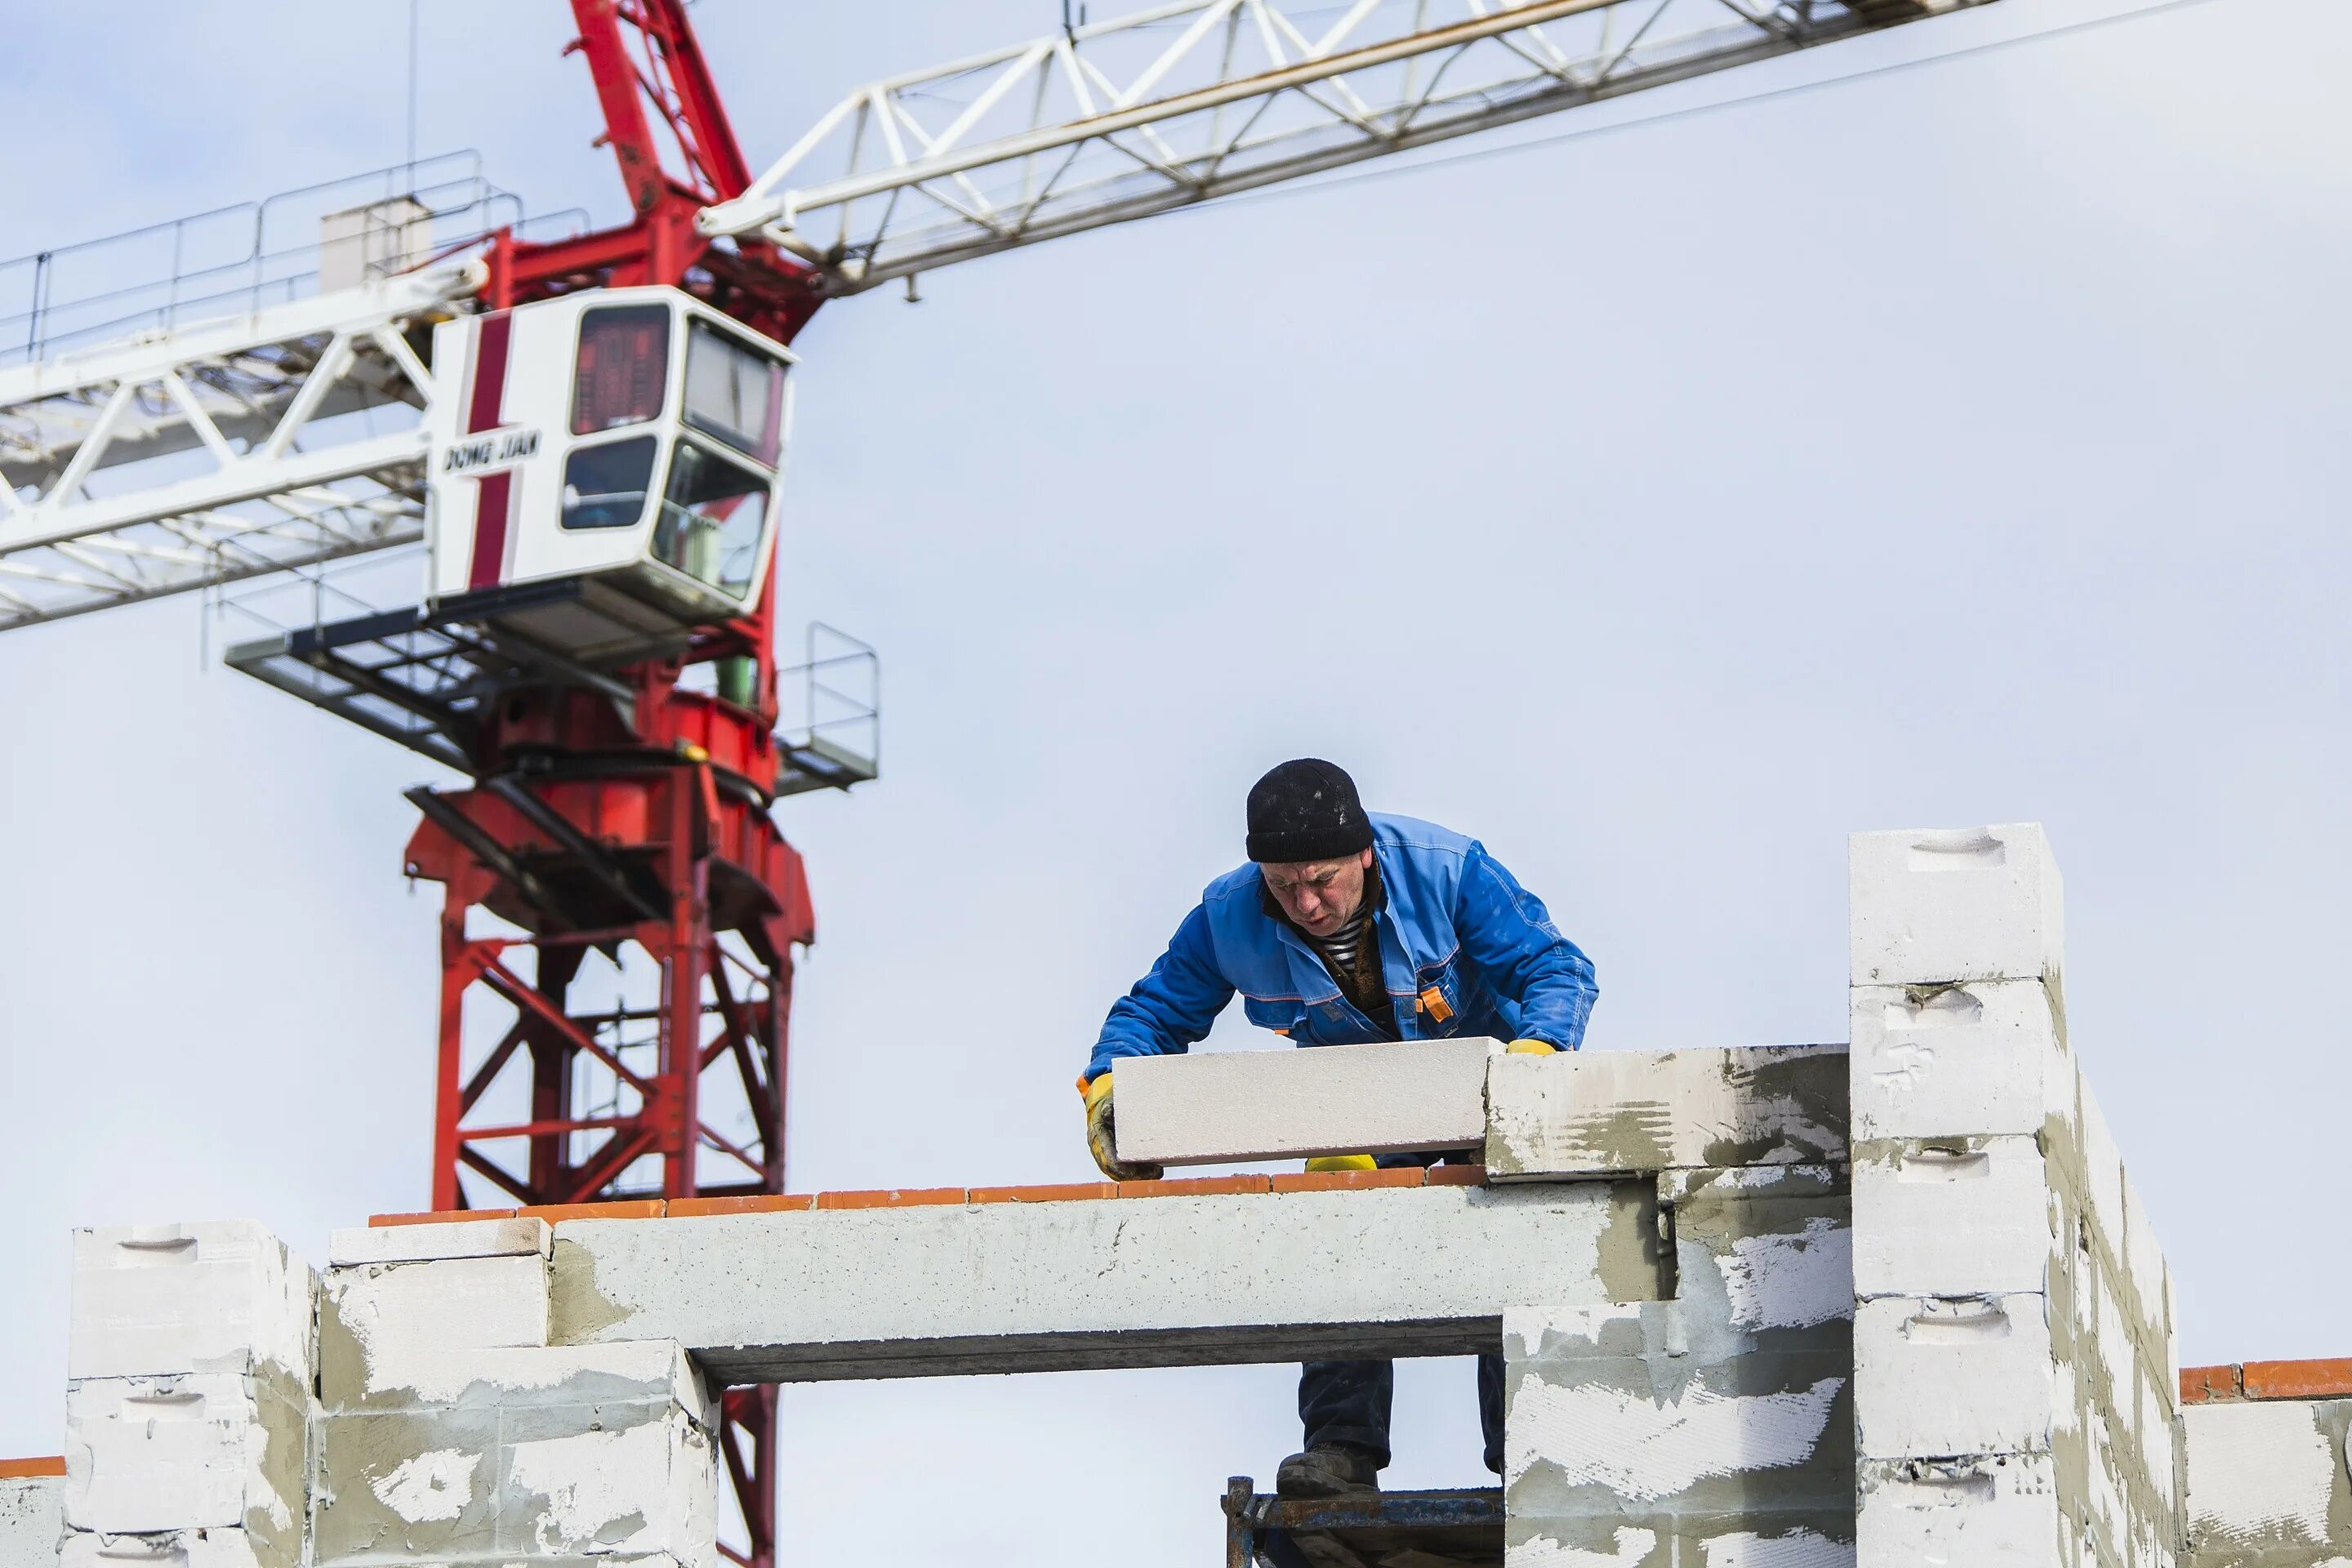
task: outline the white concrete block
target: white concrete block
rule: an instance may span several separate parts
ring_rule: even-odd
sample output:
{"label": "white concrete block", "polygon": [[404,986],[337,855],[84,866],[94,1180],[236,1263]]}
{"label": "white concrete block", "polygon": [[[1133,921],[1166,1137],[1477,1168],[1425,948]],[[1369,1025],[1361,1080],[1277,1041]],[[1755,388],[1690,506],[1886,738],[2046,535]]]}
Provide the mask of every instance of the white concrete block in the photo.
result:
{"label": "white concrete block", "polygon": [[2352,1477],[2347,1477],[2341,1436],[2341,1403],[2280,1400],[2188,1405],[2183,1412],[2187,1448],[2188,1514],[2201,1562],[2253,1561],[2267,1548],[2283,1563],[2314,1561],[2329,1553],[2352,1560]]}
{"label": "white concrete block", "polygon": [[1496,1057],[1487,1066],[1486,1163],[1490,1180],[1539,1179],[1684,1168],[1838,1162],[1846,1156],[1847,1053],[1832,1046],[1675,1051],[1612,1051]]}
{"label": "white concrete block", "polygon": [[1122,1058],[1114,1066],[1117,1142],[1121,1159],[1177,1166],[1350,1152],[1376,1153],[1475,1147],[1484,1141],[1486,1063],[1501,1043],[1475,1037]]}
{"label": "white concrete block", "polygon": [[716,1519],[715,1405],[679,1345],[666,1341],[605,1346],[453,1352],[435,1383],[326,1416],[322,1428],[313,1558],[320,1568],[408,1560],[492,1563],[664,1555],[699,1564],[709,1558]]}
{"label": "white concrete block", "polygon": [[2042,1292],[2052,1248],[2053,1200],[2047,1187],[2044,1162],[2035,1140],[2019,1135],[1946,1141],[1896,1141],[1857,1148],[1853,1172],[1855,1288],[1858,1296],[1973,1296]]}
{"label": "white concrete block", "polygon": [[334,1267],[528,1255],[548,1256],[552,1227],[538,1217],[514,1217],[440,1224],[421,1224],[337,1229],[331,1236],[330,1264]]}
{"label": "white concrete block", "polygon": [[1858,1468],[1857,1560],[1862,1568],[1910,1568],[1919,1564],[1950,1564],[1954,1568],[2047,1568],[2058,1555],[2061,1521],[2051,1457],[2041,1454],[1965,1457],[1940,1460],[1863,1461]]}
{"label": "white concrete block", "polygon": [[61,1513],[62,1478],[53,1477],[0,1478],[0,1568],[56,1568],[63,1527]]}
{"label": "white concrete block", "polygon": [[2037,980],[1980,982],[1953,987],[1860,986],[1850,991],[1853,1135],[1861,1139],[1943,1137],[1974,1134],[2039,1134],[2052,1116],[2073,1120],[2074,1068],[2058,1030],[2045,985]]}
{"label": "white concrete block", "polygon": [[83,1230],[75,1234],[68,1376],[72,1379],[215,1372],[247,1373],[267,1362],[300,1372],[310,1366],[315,1283],[310,1270],[262,1226],[251,1221]]}
{"label": "white concrete block", "polygon": [[146,1378],[84,1380],[68,1388],[65,1522],[72,1529],[114,1534],[163,1532],[192,1528],[252,1527],[299,1557],[299,1529],[306,1506],[308,1436],[307,1390],[298,1384],[259,1385],[247,1373],[206,1373]]}
{"label": "white concrete block", "polygon": [[2124,1229],[2122,1257],[2136,1300],[2132,1302],[2134,1322],[2153,1335],[2164,1333],[2168,1322],[2164,1297],[2166,1277],[2165,1261],[2154,1226],[2139,1196],[2126,1177],[2123,1184]]}
{"label": "white concrete block", "polygon": [[1633,1183],[1594,1182],[1501,1189],[1457,1186],[938,1205],[564,1224],[554,1243],[552,1335],[558,1342],[677,1339],[722,1378],[781,1381],[1307,1358],[1311,1355],[1455,1354],[1490,1343],[1507,1303],[1643,1300],[1656,1293],[1654,1197]]}
{"label": "white concrete block", "polygon": [[2119,1260],[2124,1257],[2126,1215],[2124,1198],[2124,1169],[2121,1155],[2086,1077],[2078,1074],[2078,1090],[2081,1111],[2081,1147],[2087,1199],[2097,1247],[2106,1254]]}
{"label": "white concrete block", "polygon": [[1913,830],[1857,834],[1850,839],[1850,961],[1852,983],[1858,986],[2042,978],[2062,972],[2063,902],[2059,875],[2039,824],[2012,824],[1958,830]]}
{"label": "white concrete block", "polygon": [[299,1560],[277,1556],[243,1529],[187,1530],[163,1534],[111,1535],[71,1531],[62,1539],[58,1568],[298,1568]]}
{"label": "white concrete block", "polygon": [[[368,1265],[331,1269],[324,1281],[321,1326],[322,1384],[327,1399],[339,1404],[379,1390],[411,1387],[427,1367],[468,1351],[548,1345],[550,1301],[546,1262],[535,1250],[516,1256],[464,1258],[421,1263]],[[355,1349],[362,1371],[357,1381],[345,1346]]]}
{"label": "white concrete block", "polygon": [[1896,1297],[1864,1300],[1857,1308],[1854,1328],[1855,1383],[1859,1452],[1864,1458],[1899,1459],[2004,1451],[2042,1453],[2049,1449],[2057,1384],[2043,1298],[2037,1293],[1959,1299]]}

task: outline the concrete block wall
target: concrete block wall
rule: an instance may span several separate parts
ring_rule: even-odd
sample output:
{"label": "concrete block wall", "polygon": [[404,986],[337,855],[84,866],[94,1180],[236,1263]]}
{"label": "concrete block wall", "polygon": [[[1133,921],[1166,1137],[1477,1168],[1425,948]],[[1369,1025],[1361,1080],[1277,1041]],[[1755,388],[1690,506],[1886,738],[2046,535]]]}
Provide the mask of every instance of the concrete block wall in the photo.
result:
{"label": "concrete block wall", "polygon": [[2262,1363],[2189,1369],[2181,1377],[2188,1490],[2189,1563],[2192,1568],[2340,1568],[2352,1563],[2352,1452],[2347,1452],[2347,1433],[2352,1433],[2352,1360]]}
{"label": "concrete block wall", "polygon": [[2060,879],[2044,837],[2032,824],[1855,836],[1852,852],[1852,1056],[1857,1534],[1863,1568],[1935,1561],[2120,1568],[2171,1568],[2182,1538],[2171,1289],[2160,1249],[2066,1039]]}
{"label": "concrete block wall", "polygon": [[58,1563],[62,1525],[63,1462],[61,1458],[35,1460],[0,1460],[0,1568],[54,1568]]}
{"label": "concrete block wall", "polygon": [[1505,1315],[1507,1561],[1510,1568],[1765,1563],[1780,1568],[1848,1568],[1854,1561],[1851,1229],[1844,1173],[1837,1166],[1785,1164],[1740,1168],[1686,1168],[1660,1176],[1661,1209],[1675,1258],[1674,1299],[1602,1307],[1531,1306]]}
{"label": "concrete block wall", "polygon": [[60,1562],[74,1568],[129,1559],[298,1568],[305,1564],[312,1410],[314,1276],[273,1237],[249,1222],[83,1230],[74,1237]]}
{"label": "concrete block wall", "polygon": [[321,1417],[313,1560],[319,1568],[404,1562],[510,1563],[588,1557],[715,1564],[717,1485],[714,1400],[679,1343],[660,1339],[589,1347],[550,1344],[550,1226],[535,1216],[337,1232],[322,1289],[319,1334]]}

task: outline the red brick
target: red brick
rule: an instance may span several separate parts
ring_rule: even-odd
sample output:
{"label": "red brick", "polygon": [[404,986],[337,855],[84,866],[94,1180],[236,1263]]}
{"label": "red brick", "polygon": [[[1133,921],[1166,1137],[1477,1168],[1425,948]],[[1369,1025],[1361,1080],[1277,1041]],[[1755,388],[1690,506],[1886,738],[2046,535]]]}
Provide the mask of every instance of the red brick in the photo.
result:
{"label": "red brick", "polygon": [[0,1459],[0,1479],[16,1479],[62,1477],[66,1474],[66,1464],[62,1456],[14,1459]]}
{"label": "red brick", "polygon": [[813,1194],[745,1194],[667,1200],[667,1217],[674,1217],[753,1213],[803,1212],[814,1208],[815,1200]]}
{"label": "red brick", "polygon": [[519,1212],[511,1207],[500,1209],[425,1212],[376,1215],[369,1217],[370,1228],[426,1224],[459,1223],[514,1217]]}
{"label": "red brick", "polygon": [[1110,1198],[1118,1195],[1118,1184],[1107,1182],[1013,1186],[971,1189],[968,1197],[972,1204],[1058,1202]]}
{"label": "red brick", "polygon": [[1271,1190],[1269,1176],[1262,1174],[1238,1174],[1226,1176],[1118,1183],[1118,1195],[1123,1198],[1192,1195],[1219,1195],[1235,1194],[1265,1194]]}
{"label": "red brick", "polygon": [[2242,1389],[2249,1399],[2308,1399],[2352,1395],[2352,1357],[2317,1360],[2254,1362],[2242,1363]]}
{"label": "red brick", "polygon": [[1486,1184],[1486,1169],[1482,1165],[1446,1164],[1430,1167],[1426,1173],[1426,1185],[1483,1185]]}
{"label": "red brick", "polygon": [[537,1205],[524,1206],[516,1212],[522,1217],[537,1217],[551,1225],[578,1220],[617,1220],[658,1218],[664,1215],[665,1199],[638,1199],[591,1204]]}
{"label": "red brick", "polygon": [[938,1188],[934,1189],[892,1189],[825,1193],[817,1195],[814,1205],[818,1210],[853,1210],[905,1206],[961,1205],[967,1201],[967,1190],[959,1188]]}
{"label": "red brick", "polygon": [[2183,1405],[2231,1400],[2241,1397],[2238,1377],[2240,1369],[2234,1364],[2181,1368],[2179,1377],[2179,1398]]}
{"label": "red brick", "polygon": [[1354,1170],[1275,1174],[1270,1180],[1271,1190],[1276,1193],[1317,1192],[1389,1187],[1417,1187],[1423,1184],[1424,1171],[1419,1166],[1411,1166],[1390,1170]]}

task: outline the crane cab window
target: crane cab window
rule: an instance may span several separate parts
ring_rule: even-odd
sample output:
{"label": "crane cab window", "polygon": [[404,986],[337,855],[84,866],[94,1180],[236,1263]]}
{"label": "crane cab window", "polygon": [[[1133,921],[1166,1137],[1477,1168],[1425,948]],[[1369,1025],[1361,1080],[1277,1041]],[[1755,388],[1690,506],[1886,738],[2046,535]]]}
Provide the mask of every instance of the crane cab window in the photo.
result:
{"label": "crane cab window", "polygon": [[770,480],[687,439],[677,443],[652,542],[653,557],[735,598],[745,597],[758,567],[770,495]]}
{"label": "crane cab window", "polygon": [[661,304],[604,307],[586,310],[581,318],[571,434],[583,436],[651,420],[662,412],[667,379],[670,308]]}
{"label": "crane cab window", "polygon": [[644,518],[658,443],[655,437],[643,435],[574,449],[566,459],[562,494],[561,527],[571,530],[626,528],[635,526]]}
{"label": "crane cab window", "polygon": [[687,425],[770,467],[775,465],[780,450],[784,372],[782,363],[697,319],[689,324],[685,381],[684,418]]}

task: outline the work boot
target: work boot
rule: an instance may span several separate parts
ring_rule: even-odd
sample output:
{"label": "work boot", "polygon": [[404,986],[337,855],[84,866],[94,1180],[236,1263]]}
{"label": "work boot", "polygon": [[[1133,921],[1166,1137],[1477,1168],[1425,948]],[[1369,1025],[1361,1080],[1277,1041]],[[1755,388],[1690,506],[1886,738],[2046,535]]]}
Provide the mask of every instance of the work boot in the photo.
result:
{"label": "work boot", "polygon": [[1346,1444],[1328,1443],[1318,1445],[1284,1459],[1276,1473],[1277,1494],[1292,1498],[1322,1499],[1377,1492],[1379,1466],[1373,1454]]}

